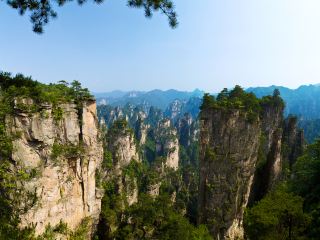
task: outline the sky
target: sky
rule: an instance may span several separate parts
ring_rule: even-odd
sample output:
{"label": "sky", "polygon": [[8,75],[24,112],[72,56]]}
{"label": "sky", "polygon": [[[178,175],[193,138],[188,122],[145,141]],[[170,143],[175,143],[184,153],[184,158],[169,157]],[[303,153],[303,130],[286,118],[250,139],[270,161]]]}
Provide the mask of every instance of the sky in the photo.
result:
{"label": "sky", "polygon": [[167,89],[192,90],[196,88],[210,92],[216,92],[225,87],[229,88],[237,84],[244,87],[278,85],[295,88],[301,85],[320,83],[320,0],[173,0],[178,14],[179,26],[175,29],[171,29],[164,14],[156,13],[152,19],[145,19],[143,10],[127,8],[125,0],[107,0],[100,5],[89,2],[80,7],[75,2],[67,3],[64,7],[56,9],[59,16],[45,27],[45,33],[40,35],[33,33],[28,14],[22,17],[13,9],[1,1],[0,16],[0,70],[28,75],[39,81],[47,83],[62,80],[71,81],[75,79],[94,92],[102,92],[116,90],[136,90]]}

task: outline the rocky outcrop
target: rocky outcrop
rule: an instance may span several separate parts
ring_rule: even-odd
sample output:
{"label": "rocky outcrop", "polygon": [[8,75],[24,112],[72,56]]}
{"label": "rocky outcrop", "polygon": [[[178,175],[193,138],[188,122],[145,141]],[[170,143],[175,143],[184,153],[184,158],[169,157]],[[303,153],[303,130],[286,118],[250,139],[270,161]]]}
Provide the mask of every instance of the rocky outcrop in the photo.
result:
{"label": "rocky outcrop", "polygon": [[179,118],[176,124],[176,128],[179,134],[179,142],[182,146],[186,147],[190,146],[190,144],[193,139],[193,137],[192,137],[194,132],[193,131],[193,120],[191,114],[186,113],[182,118]]}
{"label": "rocky outcrop", "polygon": [[[243,218],[245,208],[258,201],[274,188],[279,181],[286,177],[284,170],[293,162],[301,152],[303,140],[303,133],[297,129],[295,121],[291,119],[283,121],[284,104],[277,91],[272,95],[259,100],[250,94],[245,95],[238,86],[232,91],[223,90],[218,96],[217,101],[212,97],[205,95],[200,118],[200,175],[199,198],[199,222],[207,225],[214,239],[244,239]],[[251,97],[249,105],[245,102]]]}
{"label": "rocky outcrop", "polygon": [[120,169],[129,165],[132,160],[136,160],[137,161],[139,160],[139,156],[137,152],[132,132],[126,131],[125,131],[116,137],[112,137],[112,142],[109,143],[109,149],[112,153],[113,159],[113,165],[114,169]]}
{"label": "rocky outcrop", "polygon": [[140,162],[140,158],[137,149],[134,137],[133,131],[126,126],[127,122],[123,122],[124,125],[119,125],[116,121],[108,133],[107,149],[112,155],[112,168],[109,175],[112,178],[116,180],[117,184],[118,194],[124,194],[126,197],[126,203],[122,203],[124,207],[127,203],[129,206],[138,201],[138,188],[137,179],[132,176],[127,176],[124,171],[133,161]]}
{"label": "rocky outcrop", "polygon": [[98,221],[101,204],[101,196],[96,188],[95,174],[102,161],[103,150],[99,133],[95,101],[84,102],[82,109],[71,103],[60,104],[56,106],[49,104],[42,104],[38,107],[41,111],[34,112],[26,111],[35,103],[30,99],[22,99],[15,102],[14,114],[6,119],[7,130],[11,136],[18,136],[13,140],[12,169],[18,177],[22,172],[25,177],[18,185],[32,203],[30,208],[21,215],[21,227],[34,226],[37,235],[41,234],[49,224],[54,227],[61,221],[68,224],[69,229],[73,230],[86,218],[90,218],[93,226]]}
{"label": "rocky outcrop", "polygon": [[296,161],[299,156],[303,153],[304,146],[305,144],[304,138],[304,134],[303,130],[298,128],[297,121],[297,117],[291,116],[290,116],[284,121],[283,142],[283,155],[284,161],[288,164],[290,169],[291,169],[293,165]]}
{"label": "rocky outcrop", "polygon": [[150,125],[149,125],[144,122],[144,118],[140,117],[139,117],[135,124],[135,135],[137,139],[139,142],[140,146],[144,145],[146,143],[148,131],[150,129]]}
{"label": "rocky outcrop", "polygon": [[209,109],[201,112],[200,155],[200,175],[199,198],[199,222],[207,225],[212,235],[215,239],[232,239],[243,238],[243,230],[242,225],[244,210],[247,205],[252,184],[257,160],[259,144],[259,138],[261,131],[259,118],[255,121],[249,121],[246,112],[239,110],[230,110],[226,111],[219,109]]}
{"label": "rocky outcrop", "polygon": [[169,119],[165,119],[161,121],[160,121],[158,125],[158,127],[156,131],[156,152],[158,156],[163,156],[165,159],[165,166],[172,169],[177,170],[179,165],[179,144],[177,136],[177,132],[172,126],[171,128],[171,123]]}
{"label": "rocky outcrop", "polygon": [[168,107],[165,112],[165,115],[170,118],[170,119],[174,121],[178,118],[181,113],[184,103],[183,101],[179,100],[174,100]]}
{"label": "rocky outcrop", "polygon": [[284,109],[283,105],[264,104],[263,107],[261,117],[261,128],[262,130],[260,138],[260,142],[258,158],[254,178],[252,189],[250,195],[249,205],[251,205],[263,198],[267,192],[271,190],[280,179],[282,174],[283,163],[281,154],[282,152],[282,145],[283,141],[282,137],[283,113]]}

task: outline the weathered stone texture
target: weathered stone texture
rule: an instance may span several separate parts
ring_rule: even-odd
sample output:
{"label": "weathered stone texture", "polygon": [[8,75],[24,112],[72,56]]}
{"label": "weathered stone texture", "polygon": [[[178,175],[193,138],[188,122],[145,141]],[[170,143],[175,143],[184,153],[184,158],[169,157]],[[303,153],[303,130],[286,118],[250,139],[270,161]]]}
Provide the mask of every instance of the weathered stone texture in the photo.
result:
{"label": "weathered stone texture", "polygon": [[[82,115],[78,113],[76,105],[71,103],[61,104],[54,107],[62,109],[62,119],[55,119],[53,106],[49,104],[44,104],[40,106],[41,111],[37,112],[26,112],[16,106],[14,115],[7,118],[10,133],[20,135],[13,142],[14,150],[12,156],[14,163],[13,170],[18,171],[22,169],[27,172],[33,171],[38,173],[31,179],[21,183],[23,190],[32,194],[36,200],[34,206],[21,216],[21,227],[34,225],[36,234],[42,234],[49,223],[52,227],[62,221],[67,223],[69,228],[73,230],[79,225],[84,218],[91,217],[93,223],[98,221],[101,205],[101,196],[99,196],[95,183],[95,173],[97,168],[99,168],[102,161],[103,151],[102,144],[99,138],[99,133],[95,102],[85,102],[82,111]],[[59,144],[63,146],[70,144],[81,147],[85,150],[77,156],[68,158],[62,155],[55,159],[52,156],[53,144]],[[29,100],[23,104],[33,104],[32,100]]]}

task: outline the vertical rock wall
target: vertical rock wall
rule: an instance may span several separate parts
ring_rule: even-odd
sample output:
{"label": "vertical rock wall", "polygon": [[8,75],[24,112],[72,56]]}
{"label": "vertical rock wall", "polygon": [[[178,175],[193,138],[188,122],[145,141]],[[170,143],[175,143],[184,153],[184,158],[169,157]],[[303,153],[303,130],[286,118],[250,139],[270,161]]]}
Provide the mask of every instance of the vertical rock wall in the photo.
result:
{"label": "vertical rock wall", "polygon": [[107,148],[112,154],[113,166],[109,175],[113,178],[116,179],[118,191],[119,194],[124,194],[126,199],[126,203],[123,203],[123,206],[127,204],[130,206],[138,201],[138,186],[136,178],[132,178],[123,174],[123,170],[133,161],[140,162],[140,158],[137,149],[135,140],[134,135],[132,131],[125,127],[124,129],[119,129],[110,135],[108,138]]}
{"label": "vertical rock wall", "polygon": [[102,144],[99,138],[99,133],[95,102],[86,102],[80,112],[73,103],[59,105],[54,107],[49,104],[42,104],[39,112],[29,112],[20,107],[33,105],[32,99],[24,99],[16,103],[14,115],[6,118],[9,133],[18,137],[13,140],[12,168],[15,174],[24,173],[28,176],[23,182],[18,183],[25,194],[33,204],[21,217],[21,227],[35,226],[36,234],[41,234],[49,224],[54,227],[61,221],[67,223],[69,228],[73,230],[87,217],[91,218],[92,225],[98,220],[101,206],[101,199],[95,185],[95,171],[101,164],[103,152]]}
{"label": "vertical rock wall", "polygon": [[282,130],[283,120],[283,113],[284,109],[282,105],[274,106],[269,104],[263,106],[261,117],[261,133],[257,167],[255,173],[254,180],[250,196],[249,204],[251,205],[260,200],[266,193],[272,189],[274,185],[278,182],[281,177],[282,170],[283,166],[282,156],[281,156],[283,141],[282,135],[283,129]]}
{"label": "vertical rock wall", "polygon": [[243,238],[243,230],[242,225],[244,210],[248,202],[251,187],[253,180],[257,159],[259,144],[259,138],[261,130],[259,120],[255,121],[248,121],[246,113],[239,110],[232,110],[226,111],[218,109],[210,109],[202,112],[201,116],[200,153],[200,175],[199,198],[199,222],[207,225],[212,235],[215,239],[232,239]]}
{"label": "vertical rock wall", "polygon": [[165,119],[161,121],[160,120],[156,133],[156,151],[158,156],[163,156],[165,159],[165,166],[172,169],[177,170],[179,166],[179,143],[177,135],[177,131],[172,126],[171,128],[171,123],[169,119]]}

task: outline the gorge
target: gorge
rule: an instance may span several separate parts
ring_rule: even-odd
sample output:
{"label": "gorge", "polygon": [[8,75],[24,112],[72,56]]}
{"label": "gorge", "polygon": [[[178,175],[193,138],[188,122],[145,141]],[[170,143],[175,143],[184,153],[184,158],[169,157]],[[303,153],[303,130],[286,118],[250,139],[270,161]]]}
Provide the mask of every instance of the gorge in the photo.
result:
{"label": "gorge", "polygon": [[284,103],[276,89],[272,95],[259,98],[237,86],[232,90],[224,90],[215,97],[205,93],[198,113],[189,109],[200,104],[192,98],[182,104],[178,101],[173,101],[166,110],[140,105],[128,104],[124,106],[97,105],[91,94],[76,81],[69,85],[64,82],[47,85],[36,82],[21,75],[13,76],[2,72],[0,76],[1,95],[0,134],[1,157],[0,180],[1,220],[0,239],[211,239],[254,239],[250,233],[252,229],[248,223],[255,215],[250,211],[289,179],[299,156],[303,154],[304,144],[303,133],[298,127],[295,117],[284,118]]}

